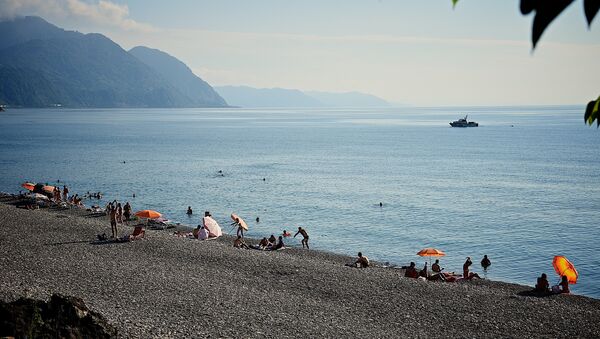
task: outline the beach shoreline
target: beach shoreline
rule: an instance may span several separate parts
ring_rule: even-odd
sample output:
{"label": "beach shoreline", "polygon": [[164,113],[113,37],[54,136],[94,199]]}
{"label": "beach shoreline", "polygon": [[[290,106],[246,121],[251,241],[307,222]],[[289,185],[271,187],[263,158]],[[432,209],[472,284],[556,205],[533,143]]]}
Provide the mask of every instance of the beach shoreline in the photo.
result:
{"label": "beach shoreline", "polygon": [[456,283],[427,282],[402,277],[402,270],[379,267],[360,269],[345,267],[352,257],[321,251],[294,248],[273,252],[233,249],[233,235],[202,242],[192,239],[176,237],[171,231],[146,231],[145,239],[131,242],[95,244],[96,235],[111,230],[106,217],[93,217],[83,209],[60,210],[48,209],[33,210],[17,209],[11,196],[1,195],[0,201],[0,270],[4,276],[0,285],[0,299],[7,301],[28,297],[45,300],[55,293],[82,298],[92,311],[101,313],[118,329],[120,337],[338,337],[342,335],[350,337],[448,337],[495,337],[499,336],[540,337],[599,337],[600,329],[591,324],[600,322],[600,300],[576,295],[556,295],[540,298],[527,295],[531,287],[497,281],[481,280]]}

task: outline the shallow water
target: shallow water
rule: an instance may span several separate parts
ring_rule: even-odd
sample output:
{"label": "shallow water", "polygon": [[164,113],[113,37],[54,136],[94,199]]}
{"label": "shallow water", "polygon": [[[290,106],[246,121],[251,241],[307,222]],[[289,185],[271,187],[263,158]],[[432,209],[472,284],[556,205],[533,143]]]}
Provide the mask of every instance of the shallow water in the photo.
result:
{"label": "shallow water", "polygon": [[[130,200],[135,210],[148,208],[160,211],[173,221],[196,225],[203,211],[209,209],[227,232],[230,212],[236,212],[250,224],[249,236],[260,237],[303,226],[310,234],[311,246],[354,256],[359,250],[372,259],[398,264],[414,261],[421,267],[426,259],[414,255],[421,247],[434,247],[447,251],[441,266],[460,272],[465,256],[473,257],[475,272],[483,273],[478,261],[487,253],[493,264],[485,275],[489,278],[533,285],[537,276],[544,271],[557,280],[551,264],[554,255],[566,255],[577,267],[581,277],[572,290],[576,293],[600,298],[598,249],[600,210],[600,155],[596,149],[600,139],[600,129],[584,126],[582,107],[474,107],[463,108],[326,109],[252,109],[96,109],[85,110],[21,109],[0,113],[0,191],[19,192],[21,182],[28,180],[70,185],[72,192],[103,191],[108,199]],[[464,129],[450,128],[448,122],[467,114],[482,127]],[[185,215],[188,204],[196,211],[192,219]]]}

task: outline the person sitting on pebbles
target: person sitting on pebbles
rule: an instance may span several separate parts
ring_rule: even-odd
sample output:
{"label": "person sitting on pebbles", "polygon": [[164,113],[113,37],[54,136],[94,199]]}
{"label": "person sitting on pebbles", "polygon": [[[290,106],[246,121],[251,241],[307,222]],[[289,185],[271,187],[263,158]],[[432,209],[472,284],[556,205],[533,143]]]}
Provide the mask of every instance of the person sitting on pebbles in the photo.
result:
{"label": "person sitting on pebbles", "polygon": [[419,272],[416,270],[414,262],[411,262],[409,267],[407,267],[405,273],[405,277],[414,278],[416,278],[415,279],[419,277]]}
{"label": "person sitting on pebbles", "polygon": [[368,258],[369,257],[363,256],[362,252],[358,252],[358,256],[354,264],[356,267],[361,268],[366,268],[370,266],[370,262]]}
{"label": "person sitting on pebbles", "polygon": [[284,248],[285,245],[283,241],[283,237],[281,236],[278,237],[278,242],[270,247],[270,250],[274,251],[277,250]]}
{"label": "person sitting on pebbles", "polygon": [[198,240],[205,240],[209,238],[209,231],[205,228],[207,227],[201,226],[198,233]]}
{"label": "person sitting on pebbles", "polygon": [[443,269],[444,268],[441,268],[439,263],[439,259],[436,259],[436,260],[433,265],[432,263],[431,270],[435,273],[441,273]]}
{"label": "person sitting on pebbles", "polygon": [[258,245],[258,249],[263,250],[264,250],[269,246],[269,242],[267,238],[265,237],[263,237],[259,243]]}
{"label": "person sitting on pebbles", "polygon": [[249,248],[243,240],[241,236],[239,234],[234,242],[233,247],[236,248],[242,248],[247,249]]}
{"label": "person sitting on pebbles", "polygon": [[535,286],[535,292],[542,294],[547,294],[550,292],[549,283],[547,279],[547,275],[544,273],[539,277],[537,279],[537,283]]}

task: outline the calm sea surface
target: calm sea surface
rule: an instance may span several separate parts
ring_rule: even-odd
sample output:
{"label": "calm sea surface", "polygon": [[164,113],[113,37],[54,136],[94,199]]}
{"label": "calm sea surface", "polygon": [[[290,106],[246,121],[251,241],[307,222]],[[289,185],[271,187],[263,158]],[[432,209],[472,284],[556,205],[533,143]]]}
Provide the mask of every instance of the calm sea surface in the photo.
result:
{"label": "calm sea surface", "polygon": [[[209,209],[227,232],[230,212],[236,212],[250,224],[249,236],[258,237],[306,227],[313,247],[355,256],[360,250],[371,259],[402,265],[414,260],[421,267],[426,260],[414,254],[423,247],[434,247],[447,251],[441,266],[460,272],[466,255],[473,257],[475,272],[483,273],[478,261],[487,253],[493,264],[486,274],[488,278],[532,285],[539,274],[546,271],[552,283],[559,281],[551,266],[553,255],[565,255],[577,266],[581,280],[572,288],[575,293],[600,298],[600,151],[600,130],[583,125],[583,107],[474,107],[462,108],[332,109],[268,109],[211,109],[11,110],[0,114],[0,191],[18,192],[22,181],[67,183],[73,192],[102,191],[108,200],[130,201],[135,209],[156,209],[174,221],[192,225],[198,224],[202,212]],[[468,113],[481,127],[464,129],[452,128],[447,123]],[[184,213],[190,204],[196,213],[191,219]],[[300,245],[295,238],[290,245]]]}

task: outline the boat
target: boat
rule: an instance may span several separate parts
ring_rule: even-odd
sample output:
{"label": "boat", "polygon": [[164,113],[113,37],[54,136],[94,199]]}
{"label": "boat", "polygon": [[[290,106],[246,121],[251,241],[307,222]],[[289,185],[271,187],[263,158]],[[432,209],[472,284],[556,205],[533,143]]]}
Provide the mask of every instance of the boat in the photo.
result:
{"label": "boat", "polygon": [[467,121],[468,114],[465,117],[455,121],[448,123],[453,127],[478,127],[478,123],[476,122],[471,121]]}

